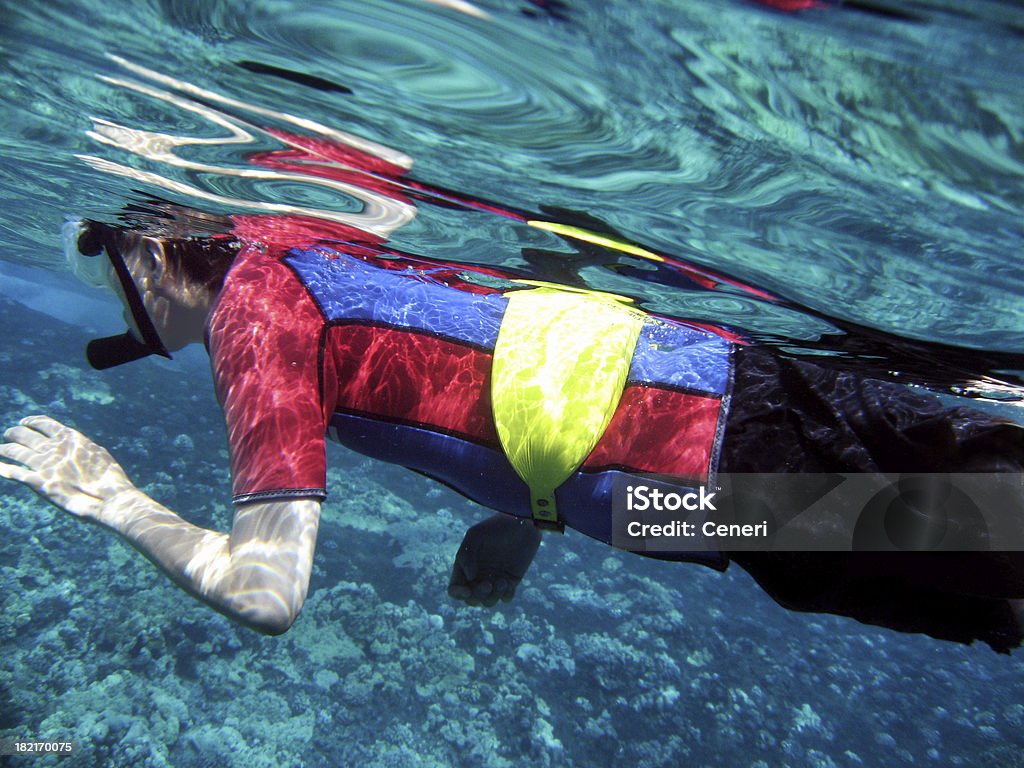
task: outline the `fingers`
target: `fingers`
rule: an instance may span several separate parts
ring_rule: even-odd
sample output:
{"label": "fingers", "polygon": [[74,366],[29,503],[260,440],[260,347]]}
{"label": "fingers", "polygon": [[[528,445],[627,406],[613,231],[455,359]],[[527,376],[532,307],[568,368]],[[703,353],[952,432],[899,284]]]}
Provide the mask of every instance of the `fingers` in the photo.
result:
{"label": "fingers", "polygon": [[37,470],[40,456],[40,450],[48,440],[40,434],[27,427],[18,426],[7,430],[4,434],[4,439],[9,441],[0,445],[0,457],[17,463],[19,465],[0,462],[0,477],[22,483],[38,492],[42,485],[42,479]]}
{"label": "fingers", "polygon": [[17,466],[0,462],[0,478],[2,478],[18,482],[34,487],[37,479],[34,472],[24,467]]}
{"label": "fingers", "polygon": [[24,465],[28,465],[31,459],[37,455],[36,450],[15,442],[0,444],[0,457],[12,460]]}
{"label": "fingers", "polygon": [[519,581],[500,579],[495,586],[495,592],[498,598],[503,602],[509,602],[514,598]]}
{"label": "fingers", "polygon": [[11,480],[25,484],[40,493],[44,482],[44,475],[40,474],[59,442],[53,438],[61,438],[75,431],[47,416],[33,416],[22,419],[19,424],[6,430],[3,434],[4,443],[0,444],[0,459],[5,459],[18,464],[0,462],[0,478]]}
{"label": "fingers", "polygon": [[53,438],[66,435],[74,431],[70,428],[50,417],[45,415],[38,415],[24,418],[18,424],[34,430],[49,438]]}
{"label": "fingers", "polygon": [[462,581],[455,582],[454,578],[448,587],[448,594],[451,598],[459,600],[471,606],[492,605],[498,600],[496,596],[492,601],[492,584],[487,581],[476,582]]}
{"label": "fingers", "polygon": [[20,425],[10,428],[5,431],[3,436],[9,445],[18,445],[31,450],[40,450],[50,440],[39,432],[29,427]]}
{"label": "fingers", "polygon": [[500,601],[507,602],[515,595],[515,585],[504,579],[498,579],[494,582],[481,582],[474,587],[472,599],[466,601],[471,605],[476,606],[492,607]]}
{"label": "fingers", "polygon": [[485,600],[493,597],[496,600],[507,592],[510,586],[508,580],[503,578],[496,578],[494,581],[484,580],[475,584],[473,590],[475,597]]}
{"label": "fingers", "polygon": [[39,469],[39,463],[77,433],[68,427],[47,416],[32,416],[21,420],[18,425],[6,430],[3,434],[4,443],[0,444],[0,456],[28,466],[33,469]]}
{"label": "fingers", "polygon": [[65,438],[73,434],[74,430],[47,416],[42,415],[27,417],[21,420],[18,425],[5,431],[3,436],[6,441],[20,444],[34,450],[41,450],[50,440]]}

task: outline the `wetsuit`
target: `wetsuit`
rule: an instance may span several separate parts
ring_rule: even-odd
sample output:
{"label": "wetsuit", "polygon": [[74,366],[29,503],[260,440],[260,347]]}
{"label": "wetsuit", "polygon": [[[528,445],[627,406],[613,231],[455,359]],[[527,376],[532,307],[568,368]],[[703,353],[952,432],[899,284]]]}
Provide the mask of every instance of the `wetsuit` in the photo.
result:
{"label": "wetsuit", "polygon": [[[208,339],[217,390],[227,418],[236,502],[326,495],[325,434],[363,454],[409,467],[443,482],[485,506],[517,516],[532,517],[530,489],[508,461],[499,442],[492,411],[491,374],[495,346],[509,304],[508,289],[538,290],[528,286],[483,284],[452,266],[383,255],[378,249],[353,245],[289,249],[244,248],[231,269],[209,320]],[[647,316],[642,322],[619,403],[592,451],[555,493],[562,523],[603,541],[611,542],[612,485],[623,476],[638,472],[668,474],[684,482],[706,483],[716,470],[728,408],[733,342],[707,329]],[[720,560],[714,553],[701,555],[705,560]]]}

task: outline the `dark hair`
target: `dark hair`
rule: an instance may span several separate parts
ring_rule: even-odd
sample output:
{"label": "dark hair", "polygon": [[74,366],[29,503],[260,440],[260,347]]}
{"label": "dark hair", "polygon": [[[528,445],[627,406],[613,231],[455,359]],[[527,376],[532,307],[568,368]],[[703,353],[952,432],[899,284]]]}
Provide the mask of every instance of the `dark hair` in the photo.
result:
{"label": "dark hair", "polygon": [[233,263],[241,244],[228,234],[216,234],[207,236],[177,235],[148,226],[133,226],[113,225],[85,219],[81,224],[77,247],[79,252],[87,256],[97,256],[103,248],[122,255],[138,247],[145,237],[160,242],[166,271],[172,279],[186,283],[191,287],[205,290],[215,295],[221,290],[226,275]]}
{"label": "dark hair", "polygon": [[167,271],[174,277],[186,281],[193,286],[203,288],[215,295],[221,290],[226,275],[233,263],[241,245],[235,238],[223,237],[198,237],[161,239]]}
{"label": "dark hair", "polygon": [[221,290],[225,277],[238,252],[239,244],[230,234],[234,225],[229,217],[184,206],[150,195],[144,195],[141,199],[127,202],[119,218],[125,223],[122,232],[131,232],[161,241],[167,270],[174,279],[185,281],[191,286],[206,289],[215,295]]}

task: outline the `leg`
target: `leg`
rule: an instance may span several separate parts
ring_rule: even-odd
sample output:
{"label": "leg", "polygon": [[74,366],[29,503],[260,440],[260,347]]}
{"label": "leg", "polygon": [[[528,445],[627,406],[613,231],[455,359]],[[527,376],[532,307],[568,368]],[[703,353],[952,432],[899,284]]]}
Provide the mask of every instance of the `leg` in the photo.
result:
{"label": "leg", "polygon": [[[966,408],[947,408],[936,398],[917,394],[899,385],[782,357],[762,349],[744,350],[738,361],[733,410],[728,423],[721,472],[1024,472],[1024,428]],[[929,552],[913,553],[746,552],[731,555],[777,602],[794,610],[832,613],[855,618],[863,622],[967,643],[979,638],[1003,653],[1022,641],[1018,598],[1024,598],[1024,553]]]}
{"label": "leg", "polygon": [[[731,555],[777,603],[792,610],[842,615],[864,623],[968,644],[980,639],[999,652],[1007,653],[1024,639],[1019,622],[1021,600],[1008,600],[1009,593],[1024,595],[1021,579],[1024,569],[1024,553],[914,553],[744,552]],[[965,574],[977,574],[983,570],[992,576],[993,597],[961,593],[956,582]]]}

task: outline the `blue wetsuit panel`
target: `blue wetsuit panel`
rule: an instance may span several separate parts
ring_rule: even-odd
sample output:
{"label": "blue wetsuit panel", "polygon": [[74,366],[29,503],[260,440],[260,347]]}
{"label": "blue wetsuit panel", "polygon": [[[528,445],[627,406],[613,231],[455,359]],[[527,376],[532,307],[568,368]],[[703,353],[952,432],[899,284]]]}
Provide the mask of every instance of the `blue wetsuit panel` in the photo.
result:
{"label": "blue wetsuit panel", "polygon": [[317,248],[306,250],[292,250],[284,260],[300,278],[329,324],[358,323],[422,331],[439,337],[489,350],[494,348],[507,300],[499,294],[473,294],[433,281],[428,272],[390,270],[375,266],[355,257],[328,249]]}

